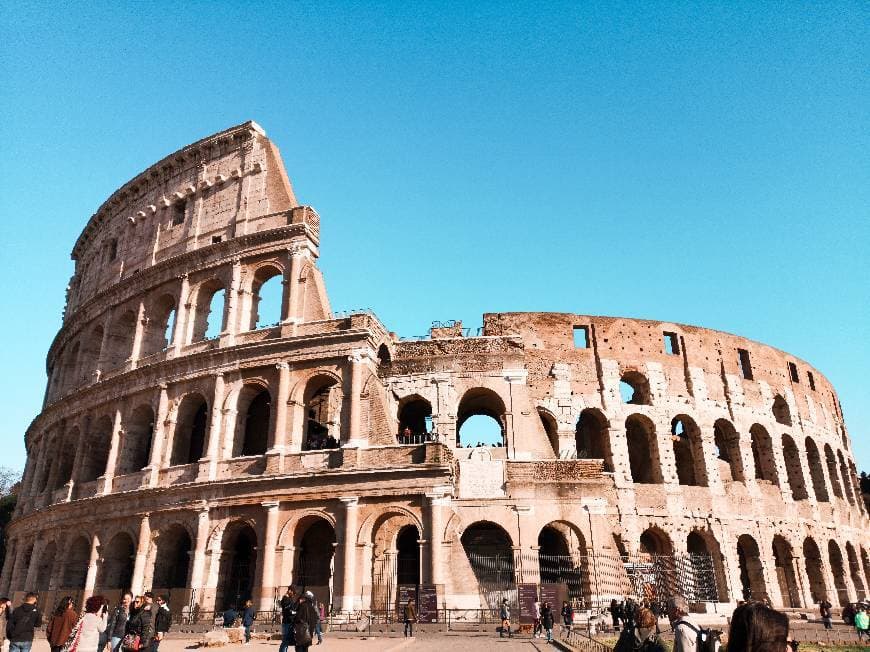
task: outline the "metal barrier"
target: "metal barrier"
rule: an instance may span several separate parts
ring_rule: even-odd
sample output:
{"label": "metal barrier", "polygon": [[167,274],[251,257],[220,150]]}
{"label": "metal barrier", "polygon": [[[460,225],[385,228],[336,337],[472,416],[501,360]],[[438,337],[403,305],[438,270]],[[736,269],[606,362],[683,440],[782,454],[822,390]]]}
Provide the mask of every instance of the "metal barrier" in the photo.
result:
{"label": "metal barrier", "polygon": [[558,638],[573,649],[582,652],[612,652],[613,648],[600,641],[593,638],[582,630],[563,628]]}

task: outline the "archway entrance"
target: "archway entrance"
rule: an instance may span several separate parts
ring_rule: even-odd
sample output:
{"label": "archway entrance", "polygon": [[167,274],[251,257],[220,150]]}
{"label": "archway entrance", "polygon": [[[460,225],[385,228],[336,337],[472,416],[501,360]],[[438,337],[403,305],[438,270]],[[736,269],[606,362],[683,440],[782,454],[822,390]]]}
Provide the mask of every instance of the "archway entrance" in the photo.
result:
{"label": "archway entrance", "polygon": [[[586,549],[581,534],[563,523],[554,523],[543,527],[538,536],[538,547],[537,562],[540,583],[557,585],[560,601],[567,599],[589,605],[592,598],[592,579],[587,572],[588,567],[580,553]],[[530,579],[523,575],[523,581]],[[574,540],[569,543],[569,536]],[[526,567],[525,559],[522,567]]]}
{"label": "archway entrance", "polygon": [[807,537],[804,541],[802,548],[811,596],[814,603],[819,603],[827,598],[827,591],[824,577],[821,553],[816,543],[811,537]]}
{"label": "archway entrance", "polygon": [[126,533],[119,533],[110,541],[106,547],[97,582],[97,586],[102,589],[126,589],[130,587],[132,578],[135,552],[135,547],[132,538]]}
{"label": "archway entrance", "polygon": [[687,537],[687,549],[688,557],[683,567],[688,568],[685,577],[681,581],[684,591],[684,597],[692,604],[707,602],[724,602],[728,600],[728,593],[725,572],[718,543],[710,532],[693,531]]}
{"label": "archway entrance", "polygon": [[237,606],[242,605],[245,600],[252,598],[252,594],[257,560],[257,536],[252,527],[246,523],[234,522],[228,526],[223,535],[221,548],[222,552],[220,565],[218,594],[215,601],[225,608],[233,604]]}
{"label": "archway entrance", "polygon": [[416,527],[409,525],[401,529],[396,541],[397,561],[397,581],[399,585],[411,585],[415,586],[420,584],[420,560],[419,535]]}
{"label": "archway entrance", "polygon": [[782,597],[782,607],[801,608],[800,593],[795,574],[793,557],[791,545],[782,537],[778,535],[774,537],[772,545],[777,579]]}
{"label": "archway entrance", "polygon": [[750,535],[743,535],[738,538],[737,548],[743,600],[763,600],[767,594],[759,548],[755,540]]}
{"label": "archway entrance", "polygon": [[504,596],[513,601],[516,582],[515,568],[511,538],[505,530],[495,523],[484,521],[471,524],[462,534],[461,542],[477,584],[482,603],[489,608],[496,608]]}
{"label": "archway entrance", "polygon": [[80,537],[71,544],[68,550],[64,565],[63,575],[60,588],[71,590],[79,590],[84,588],[86,579],[91,545],[89,541],[83,537]]}
{"label": "archway entrance", "polygon": [[294,569],[294,584],[301,590],[311,590],[317,600],[327,605],[331,603],[332,589],[332,563],[336,540],[334,528],[328,521],[318,517],[312,517],[303,520],[297,528],[297,538],[298,557]]}
{"label": "archway entrance", "polygon": [[829,559],[831,571],[834,581],[838,602],[841,607],[845,606],[849,603],[849,599],[846,581],[846,572],[841,551],[838,545],[834,540],[830,540],[828,546]]}
{"label": "archway entrance", "polygon": [[192,545],[191,538],[186,529],[179,525],[175,525],[160,534],[157,544],[157,551],[152,586],[156,589],[164,589],[183,588],[187,586]]}

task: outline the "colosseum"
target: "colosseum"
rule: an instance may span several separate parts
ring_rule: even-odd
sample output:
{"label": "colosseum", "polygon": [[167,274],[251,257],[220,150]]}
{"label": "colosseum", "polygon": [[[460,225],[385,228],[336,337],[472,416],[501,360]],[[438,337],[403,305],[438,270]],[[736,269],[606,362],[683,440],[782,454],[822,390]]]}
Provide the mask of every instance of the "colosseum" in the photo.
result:
{"label": "colosseum", "polygon": [[[0,594],[38,590],[45,605],[60,595],[118,594],[122,589],[166,591],[177,616],[211,613],[248,596],[268,612],[289,583],[310,589],[335,613],[388,612],[416,593],[423,622],[435,622],[451,611],[483,612],[505,596],[525,614],[530,593],[571,600],[578,610],[595,610],[617,595],[656,600],[678,591],[703,613],[727,612],[742,598],[765,598],[784,608],[810,608],[825,597],[839,605],[867,596],[870,579],[870,519],[860,498],[851,448],[836,392],[820,371],[788,353],[735,335],[677,323],[559,313],[486,313],[479,331],[451,322],[435,323],[426,337],[403,340],[368,311],[334,315],[318,265],[320,215],[297,202],[277,148],[256,123],[248,122],[198,141],[166,157],[118,189],[91,217],[71,251],[75,264],[60,330],[49,348],[44,406],[26,432],[27,463],[0,584]],[[496,421],[499,440],[485,446],[462,435],[473,416]],[[260,300],[267,283],[280,290],[280,311],[261,315]]]}

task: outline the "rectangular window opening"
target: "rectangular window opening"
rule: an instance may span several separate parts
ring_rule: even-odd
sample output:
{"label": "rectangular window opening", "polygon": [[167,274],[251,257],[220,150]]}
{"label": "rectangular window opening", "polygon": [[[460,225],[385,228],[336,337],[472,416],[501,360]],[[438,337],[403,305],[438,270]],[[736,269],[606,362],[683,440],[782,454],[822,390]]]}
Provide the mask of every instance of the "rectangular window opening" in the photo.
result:
{"label": "rectangular window opening", "polygon": [[589,328],[586,326],[574,326],[573,331],[574,348],[583,349],[589,348]]}
{"label": "rectangular window opening", "polygon": [[753,380],[753,375],[751,365],[749,351],[742,349],[738,349],[739,366],[740,366],[741,373],[744,379]]}
{"label": "rectangular window opening", "polygon": [[218,235],[214,236],[213,235],[211,241],[213,245],[214,244],[220,243],[222,240],[222,236]]}
{"label": "rectangular window opening", "polygon": [[680,355],[680,350],[679,339],[677,334],[672,332],[664,332],[663,335],[665,353],[669,355]]}
{"label": "rectangular window opening", "polygon": [[813,374],[811,371],[807,371],[808,382],[810,387],[812,391],[816,391],[816,388]]}
{"label": "rectangular window opening", "polygon": [[796,365],[792,362],[788,362],[788,367],[790,378],[793,383],[800,383],[798,371]]}
{"label": "rectangular window opening", "polygon": [[173,205],[172,222],[172,226],[183,224],[185,220],[185,202],[178,202]]}

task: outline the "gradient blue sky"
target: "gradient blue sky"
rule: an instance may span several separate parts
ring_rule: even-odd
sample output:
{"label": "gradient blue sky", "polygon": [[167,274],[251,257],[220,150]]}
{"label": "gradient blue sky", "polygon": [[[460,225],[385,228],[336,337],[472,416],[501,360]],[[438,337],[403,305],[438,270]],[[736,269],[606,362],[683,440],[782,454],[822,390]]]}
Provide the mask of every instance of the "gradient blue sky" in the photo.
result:
{"label": "gradient blue sky", "polygon": [[630,316],[693,323],[741,334],[783,348],[819,367],[838,388],[860,468],[870,471],[868,382],[870,199],[870,32],[870,3],[857,2],[585,3],[346,3],[162,2],[6,3],[0,21],[0,228],[3,290],[0,465],[24,467],[23,432],[40,408],[45,384],[44,355],[59,325],[73,242],[91,214],[112,191],[153,162],[191,141],[245,120],[256,119],[279,146],[300,201],[316,206],[323,219],[321,264],[335,309],[370,307],[400,335],[424,334],[432,320],[456,318],[477,327],[485,310],[546,310]]}

